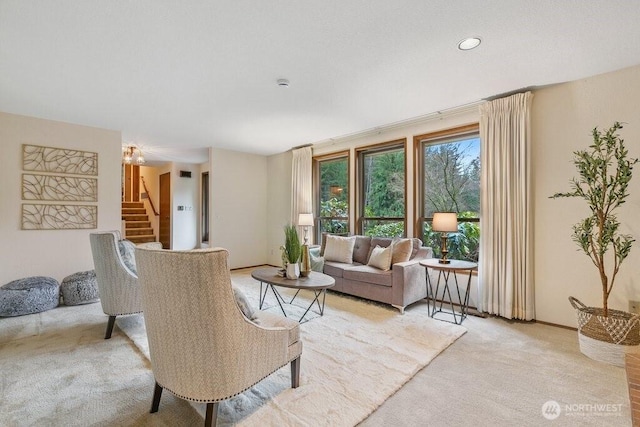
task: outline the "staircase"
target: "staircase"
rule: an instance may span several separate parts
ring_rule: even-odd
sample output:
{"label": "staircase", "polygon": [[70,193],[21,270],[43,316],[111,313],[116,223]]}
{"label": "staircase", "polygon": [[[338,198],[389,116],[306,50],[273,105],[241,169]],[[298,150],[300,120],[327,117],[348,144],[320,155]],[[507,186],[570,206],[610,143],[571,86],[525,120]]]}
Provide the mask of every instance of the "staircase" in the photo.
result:
{"label": "staircase", "polygon": [[155,242],[156,238],[154,234],[143,202],[122,202],[122,218],[125,222],[125,238],[136,244],[148,242]]}

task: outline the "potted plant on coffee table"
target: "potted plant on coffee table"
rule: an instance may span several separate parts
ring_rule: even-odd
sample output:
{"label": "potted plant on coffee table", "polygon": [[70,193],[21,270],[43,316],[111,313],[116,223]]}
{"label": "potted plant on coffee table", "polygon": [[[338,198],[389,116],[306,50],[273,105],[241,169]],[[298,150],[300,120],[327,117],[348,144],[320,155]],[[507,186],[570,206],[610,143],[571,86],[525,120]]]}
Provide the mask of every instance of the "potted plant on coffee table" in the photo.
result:
{"label": "potted plant on coffee table", "polygon": [[628,255],[635,240],[632,236],[620,233],[616,211],[623,204],[628,195],[628,185],[632,177],[632,169],[639,159],[631,159],[618,132],[623,126],[617,122],[604,133],[595,127],[592,132],[593,142],[588,149],[574,152],[574,161],[579,176],[570,180],[572,191],[554,194],[551,198],[572,197],[583,198],[590,210],[590,215],[574,225],[572,239],[589,258],[598,270],[602,292],[602,308],[587,307],[574,297],[569,297],[570,302],[577,312],[580,349],[582,353],[594,359],[624,366],[624,352],[631,347],[640,344],[640,316],[608,308],[608,300],[621,264]]}
{"label": "potted plant on coffee table", "polygon": [[299,260],[300,260],[302,250],[298,233],[296,228],[293,224],[289,224],[284,227],[285,235],[285,243],[282,248],[283,254],[283,261],[286,262],[285,268],[286,270],[286,277],[290,279],[297,279],[300,274]]}

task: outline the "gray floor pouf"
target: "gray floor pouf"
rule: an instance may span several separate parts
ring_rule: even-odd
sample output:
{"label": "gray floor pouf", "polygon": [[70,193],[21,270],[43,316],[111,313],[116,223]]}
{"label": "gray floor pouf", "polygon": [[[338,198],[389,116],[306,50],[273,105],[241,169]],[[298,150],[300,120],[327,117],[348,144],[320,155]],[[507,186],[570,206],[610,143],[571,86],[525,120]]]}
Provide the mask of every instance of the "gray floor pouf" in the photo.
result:
{"label": "gray floor pouf", "polygon": [[99,295],[95,273],[94,269],[89,271],[79,272],[66,277],[62,280],[60,288],[64,305],[71,306],[92,303],[99,301]]}
{"label": "gray floor pouf", "polygon": [[59,302],[59,293],[60,286],[57,280],[51,277],[37,276],[15,280],[6,284],[0,288],[0,317],[10,317],[42,312],[57,307]]}

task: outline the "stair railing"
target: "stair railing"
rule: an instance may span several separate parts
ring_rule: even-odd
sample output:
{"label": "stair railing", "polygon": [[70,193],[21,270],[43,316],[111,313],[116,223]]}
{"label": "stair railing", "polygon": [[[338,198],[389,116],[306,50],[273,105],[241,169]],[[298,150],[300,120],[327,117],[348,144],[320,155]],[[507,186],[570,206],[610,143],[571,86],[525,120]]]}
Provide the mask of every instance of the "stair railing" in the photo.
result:
{"label": "stair railing", "polygon": [[140,178],[142,182],[144,190],[147,195],[147,198],[149,202],[153,212],[155,216],[159,216],[159,213],[157,212],[155,207],[153,203],[149,192],[147,187],[143,176],[140,176]]}

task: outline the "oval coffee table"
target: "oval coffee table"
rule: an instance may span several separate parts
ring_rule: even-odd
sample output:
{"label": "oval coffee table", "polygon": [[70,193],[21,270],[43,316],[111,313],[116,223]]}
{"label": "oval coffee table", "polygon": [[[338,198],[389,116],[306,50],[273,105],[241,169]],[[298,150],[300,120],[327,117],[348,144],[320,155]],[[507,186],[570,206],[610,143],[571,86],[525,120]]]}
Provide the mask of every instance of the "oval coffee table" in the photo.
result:
{"label": "oval coffee table", "polygon": [[[292,304],[300,290],[311,290],[314,294],[314,298],[298,321],[303,323],[303,320],[314,304],[317,304],[319,311],[316,313],[322,316],[324,312],[326,289],[335,285],[335,279],[328,275],[322,273],[311,271],[308,277],[301,277],[297,279],[288,279],[278,275],[279,268],[275,267],[264,267],[252,271],[251,276],[260,282],[260,297],[259,308],[262,309],[263,305],[268,289],[271,289],[285,317],[288,317],[282,304]],[[296,293],[287,303],[274,286],[297,289]],[[322,295],[322,302],[321,304],[319,298]],[[263,284],[266,285],[263,293]]]}

